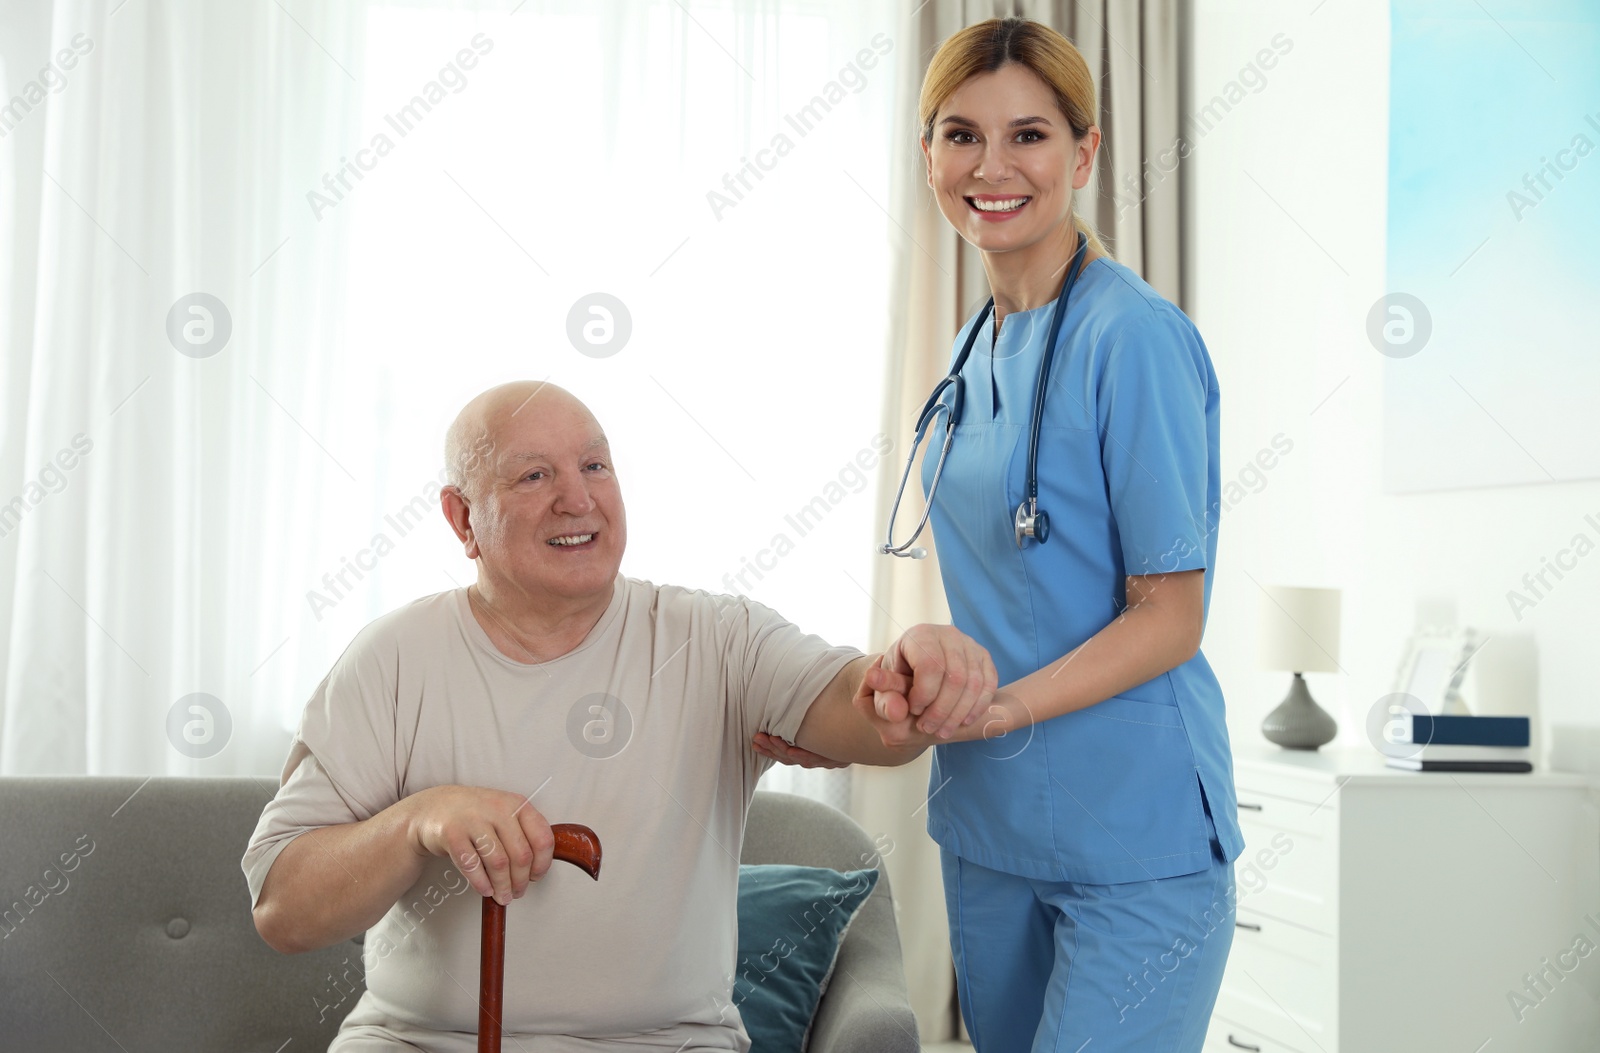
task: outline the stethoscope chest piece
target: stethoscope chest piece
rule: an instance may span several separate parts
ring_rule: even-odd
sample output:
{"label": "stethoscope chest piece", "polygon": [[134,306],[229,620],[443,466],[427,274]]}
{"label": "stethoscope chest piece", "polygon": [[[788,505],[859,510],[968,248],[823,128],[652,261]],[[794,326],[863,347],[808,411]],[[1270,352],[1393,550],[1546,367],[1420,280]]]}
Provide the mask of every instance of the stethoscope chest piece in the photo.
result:
{"label": "stethoscope chest piece", "polygon": [[1023,501],[1017,508],[1014,521],[1015,540],[1019,549],[1023,548],[1024,540],[1032,537],[1042,544],[1048,540],[1049,530],[1049,518],[1047,513],[1037,511],[1036,498]]}

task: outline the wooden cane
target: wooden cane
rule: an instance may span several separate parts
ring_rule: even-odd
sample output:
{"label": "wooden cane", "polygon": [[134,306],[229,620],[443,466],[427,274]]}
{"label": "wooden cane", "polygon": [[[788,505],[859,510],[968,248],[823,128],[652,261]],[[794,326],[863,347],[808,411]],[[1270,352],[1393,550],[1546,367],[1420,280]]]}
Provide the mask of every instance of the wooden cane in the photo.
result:
{"label": "wooden cane", "polygon": [[[478,1040],[478,1053],[501,1053],[501,1034],[506,908],[491,896],[483,898],[480,970],[480,1006]],[[551,827],[555,841],[553,859],[573,864],[597,881],[601,863],[601,844],[596,834],[588,827],[576,824],[558,824]]]}

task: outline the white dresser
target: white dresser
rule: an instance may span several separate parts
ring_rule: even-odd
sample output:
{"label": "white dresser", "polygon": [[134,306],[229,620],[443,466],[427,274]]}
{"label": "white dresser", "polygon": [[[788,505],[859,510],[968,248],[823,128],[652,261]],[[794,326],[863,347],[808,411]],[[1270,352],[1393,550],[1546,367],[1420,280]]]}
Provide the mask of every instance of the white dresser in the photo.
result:
{"label": "white dresser", "polygon": [[1593,784],[1580,775],[1419,773],[1390,770],[1369,747],[1308,753],[1246,742],[1235,744],[1235,775],[1246,850],[1236,864],[1239,903],[1233,947],[1206,1041],[1205,1053],[1589,1053],[1600,1050],[1600,827]]}

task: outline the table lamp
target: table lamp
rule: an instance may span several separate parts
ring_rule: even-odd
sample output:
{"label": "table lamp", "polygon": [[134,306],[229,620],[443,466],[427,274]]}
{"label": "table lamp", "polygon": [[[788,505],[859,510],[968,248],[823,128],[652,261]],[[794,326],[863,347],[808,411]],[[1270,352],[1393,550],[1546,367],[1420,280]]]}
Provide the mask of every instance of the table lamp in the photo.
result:
{"label": "table lamp", "polygon": [[1312,699],[1302,673],[1338,670],[1340,626],[1340,590],[1267,585],[1260,603],[1259,665],[1263,669],[1293,672],[1293,679],[1285,699],[1263,719],[1262,733],[1269,741],[1288,749],[1315,750],[1335,738],[1337,722]]}

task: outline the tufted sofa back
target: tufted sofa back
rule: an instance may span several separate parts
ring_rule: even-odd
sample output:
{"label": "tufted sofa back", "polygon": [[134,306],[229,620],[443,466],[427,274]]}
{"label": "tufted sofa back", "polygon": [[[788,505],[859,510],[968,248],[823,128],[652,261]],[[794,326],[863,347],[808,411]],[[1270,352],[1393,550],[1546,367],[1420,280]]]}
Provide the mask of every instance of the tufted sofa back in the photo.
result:
{"label": "tufted sofa back", "polygon": [[0,1032],[0,1047],[42,1053],[139,1053],[160,1050],[190,1050],[211,1053],[267,1053],[324,1050],[362,990],[360,946],[352,941],[303,955],[285,956],[267,947],[255,930],[240,859],[265,804],[276,791],[276,780],[243,778],[49,777],[0,777]]}

